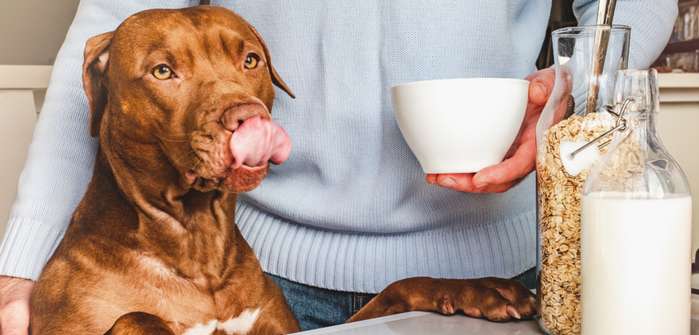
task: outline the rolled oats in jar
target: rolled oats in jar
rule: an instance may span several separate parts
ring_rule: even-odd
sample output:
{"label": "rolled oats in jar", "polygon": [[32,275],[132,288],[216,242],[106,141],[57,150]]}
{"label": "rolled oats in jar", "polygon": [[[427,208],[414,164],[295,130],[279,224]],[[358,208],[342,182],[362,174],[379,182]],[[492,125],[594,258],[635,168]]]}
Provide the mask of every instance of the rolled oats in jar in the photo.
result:
{"label": "rolled oats in jar", "polygon": [[540,321],[551,334],[579,334],[581,325],[580,295],[581,275],[580,251],[581,205],[582,187],[588,175],[587,163],[604,153],[595,147],[583,151],[574,159],[569,157],[574,150],[603,134],[611,128],[610,116],[600,113],[590,113],[583,116],[573,115],[545,131],[542,141],[537,153],[537,179],[539,230],[539,284],[538,288]]}
{"label": "rolled oats in jar", "polygon": [[[537,213],[538,217],[537,270],[538,278],[537,297],[540,327],[549,335],[579,335],[581,328],[580,290],[581,286],[581,204],[583,185],[589,172],[589,168],[604,152],[604,146],[593,145],[580,152],[576,150],[614,127],[615,119],[603,106],[612,104],[614,84],[617,71],[626,68],[630,30],[626,27],[589,26],[558,29],[553,34],[553,42],[556,78],[550,97],[537,126],[537,155],[536,162],[537,184]],[[602,32],[609,34],[609,45],[605,64],[601,76],[592,76],[594,39]],[[599,89],[595,106],[587,107],[587,96],[592,83]]]}

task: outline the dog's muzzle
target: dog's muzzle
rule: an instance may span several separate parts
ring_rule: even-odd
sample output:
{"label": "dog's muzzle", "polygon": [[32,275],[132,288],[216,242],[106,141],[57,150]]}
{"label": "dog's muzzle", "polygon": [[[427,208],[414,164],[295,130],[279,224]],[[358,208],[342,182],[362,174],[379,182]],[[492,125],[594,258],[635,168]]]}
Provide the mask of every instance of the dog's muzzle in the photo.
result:
{"label": "dog's muzzle", "polygon": [[271,120],[265,106],[257,103],[246,103],[233,106],[224,111],[219,122],[209,122],[201,130],[193,133],[191,145],[199,160],[197,166],[186,174],[187,181],[201,191],[223,187],[230,191],[239,192],[249,191],[258,185],[266,175],[269,161],[275,164],[281,164],[288,158],[291,150],[291,142],[286,132],[278,125]]}

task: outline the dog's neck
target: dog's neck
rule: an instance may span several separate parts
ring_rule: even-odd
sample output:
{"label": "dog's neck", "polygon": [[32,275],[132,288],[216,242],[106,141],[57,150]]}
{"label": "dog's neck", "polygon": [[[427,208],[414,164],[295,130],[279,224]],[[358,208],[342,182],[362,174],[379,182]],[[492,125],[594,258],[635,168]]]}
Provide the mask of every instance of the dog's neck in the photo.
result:
{"label": "dog's neck", "polygon": [[139,236],[143,238],[140,243],[156,253],[185,277],[203,277],[210,281],[223,281],[233,264],[239,232],[234,223],[235,195],[218,191],[199,192],[184,184],[178,172],[171,164],[158,145],[154,143],[145,143],[133,140],[127,134],[106,130],[100,136],[100,151],[96,168],[108,169],[110,171],[95,174],[111,177],[125,198],[137,211]]}

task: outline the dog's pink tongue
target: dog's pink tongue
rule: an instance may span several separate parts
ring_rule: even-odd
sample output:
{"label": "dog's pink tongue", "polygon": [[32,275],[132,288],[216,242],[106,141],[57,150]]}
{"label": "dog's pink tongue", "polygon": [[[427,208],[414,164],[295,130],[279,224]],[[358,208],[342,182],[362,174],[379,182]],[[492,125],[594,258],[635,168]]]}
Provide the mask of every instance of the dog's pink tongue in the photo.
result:
{"label": "dog's pink tongue", "polygon": [[259,117],[255,117],[245,120],[236,130],[231,137],[230,147],[234,162],[232,166],[236,169],[243,165],[250,167],[264,166],[269,161],[277,164],[281,164],[288,158],[291,148],[291,142],[286,132],[279,126],[273,122]]}

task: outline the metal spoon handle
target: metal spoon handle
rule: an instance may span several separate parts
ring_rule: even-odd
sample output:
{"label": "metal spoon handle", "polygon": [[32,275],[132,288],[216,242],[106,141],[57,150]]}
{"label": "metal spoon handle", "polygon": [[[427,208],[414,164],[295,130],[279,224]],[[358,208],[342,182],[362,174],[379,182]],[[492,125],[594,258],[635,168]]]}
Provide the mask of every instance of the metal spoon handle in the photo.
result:
{"label": "metal spoon handle", "polygon": [[616,5],[616,0],[599,0],[598,14],[597,19],[597,25],[612,25],[612,21],[614,16]]}
{"label": "metal spoon handle", "polygon": [[595,35],[595,39],[592,72],[587,99],[587,112],[594,112],[597,105],[599,90],[599,78],[603,70],[605,62],[611,30],[616,4],[616,0],[599,0],[597,23],[599,25],[609,26],[609,29],[598,29]]}

